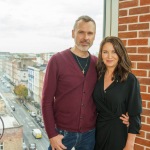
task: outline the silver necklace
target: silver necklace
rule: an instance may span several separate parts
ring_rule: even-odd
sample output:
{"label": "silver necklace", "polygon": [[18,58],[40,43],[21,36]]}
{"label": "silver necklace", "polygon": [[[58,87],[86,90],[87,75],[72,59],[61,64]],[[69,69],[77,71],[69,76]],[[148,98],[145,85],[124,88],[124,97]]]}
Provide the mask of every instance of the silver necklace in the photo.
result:
{"label": "silver necklace", "polygon": [[78,63],[82,70],[83,75],[85,73],[85,69],[86,69],[88,63],[89,57],[87,59],[85,66],[83,67],[80,62],[77,56],[78,55],[75,55]]}

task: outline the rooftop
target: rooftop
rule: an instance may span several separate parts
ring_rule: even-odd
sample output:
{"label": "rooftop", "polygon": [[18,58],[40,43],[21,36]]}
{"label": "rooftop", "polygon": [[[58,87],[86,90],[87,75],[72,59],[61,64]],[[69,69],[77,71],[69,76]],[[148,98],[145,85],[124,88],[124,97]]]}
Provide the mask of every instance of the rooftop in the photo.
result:
{"label": "rooftop", "polygon": [[1,117],[4,123],[4,128],[6,129],[7,128],[11,128],[20,126],[20,125],[14,117],[8,114],[4,114],[6,115],[2,115]]}

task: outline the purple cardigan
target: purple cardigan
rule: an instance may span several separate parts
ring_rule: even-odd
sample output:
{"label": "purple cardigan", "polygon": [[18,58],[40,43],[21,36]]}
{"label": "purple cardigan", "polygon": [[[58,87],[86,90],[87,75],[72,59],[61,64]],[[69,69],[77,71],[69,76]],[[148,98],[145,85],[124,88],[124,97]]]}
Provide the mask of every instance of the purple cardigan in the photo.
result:
{"label": "purple cardigan", "polygon": [[96,109],[95,105],[93,101],[92,94],[97,80],[96,65],[97,57],[90,55],[90,65],[86,76],[84,76],[74,58],[69,48],[52,56],[48,64],[46,72],[45,77],[42,96],[42,112],[45,125],[45,128],[49,138],[56,136],[59,133],[55,130],[56,126],[57,128],[73,132],[85,132],[94,128],[95,128],[96,118]]}

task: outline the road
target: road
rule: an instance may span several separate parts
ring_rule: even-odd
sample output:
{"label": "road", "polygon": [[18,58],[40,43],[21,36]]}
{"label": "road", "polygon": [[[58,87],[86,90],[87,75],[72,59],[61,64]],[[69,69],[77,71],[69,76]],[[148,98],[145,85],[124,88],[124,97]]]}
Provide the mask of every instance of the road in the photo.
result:
{"label": "road", "polygon": [[[16,98],[16,96],[12,93],[11,92],[10,88],[7,88],[0,80],[0,93],[2,94],[4,101],[5,99],[6,105],[6,106],[15,117],[20,124],[23,125],[23,137],[25,142],[28,147],[29,143],[36,143],[37,147],[37,150],[47,150],[49,143],[48,139],[44,130],[45,129],[40,128],[38,124],[35,122],[34,117],[31,117],[29,113],[24,107],[21,103],[20,104]],[[35,129],[33,128],[37,128],[41,130],[42,132],[42,138],[40,139],[35,139],[33,135],[32,134],[32,129]],[[15,106],[15,111],[12,110],[10,106],[12,105]]]}

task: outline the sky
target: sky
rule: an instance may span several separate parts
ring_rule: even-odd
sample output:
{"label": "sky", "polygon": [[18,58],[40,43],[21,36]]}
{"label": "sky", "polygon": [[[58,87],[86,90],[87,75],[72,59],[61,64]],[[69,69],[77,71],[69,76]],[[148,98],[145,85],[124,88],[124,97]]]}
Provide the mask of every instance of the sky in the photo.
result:
{"label": "sky", "polygon": [[103,29],[103,0],[93,0],[95,1],[89,0],[0,0],[0,52],[23,53],[35,53],[52,52],[56,52],[61,51],[74,46],[74,41],[71,35],[73,26],[75,21],[79,16],[83,15],[87,15],[93,18],[97,24],[96,37],[93,45],[89,51],[94,54],[98,52],[100,43],[102,39]]}

